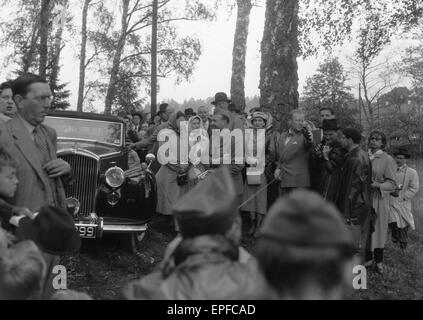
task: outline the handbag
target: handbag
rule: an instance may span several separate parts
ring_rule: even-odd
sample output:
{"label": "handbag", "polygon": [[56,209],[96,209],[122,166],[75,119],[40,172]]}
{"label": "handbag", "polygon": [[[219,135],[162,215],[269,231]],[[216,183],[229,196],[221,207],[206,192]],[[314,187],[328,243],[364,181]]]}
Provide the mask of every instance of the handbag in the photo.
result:
{"label": "handbag", "polygon": [[178,174],[177,179],[177,183],[179,186],[183,186],[187,184],[188,184],[188,172],[186,172],[184,173]]}
{"label": "handbag", "polygon": [[261,177],[263,173],[263,170],[259,170],[256,168],[247,168],[247,184],[251,186],[257,186],[261,185],[262,181]]}

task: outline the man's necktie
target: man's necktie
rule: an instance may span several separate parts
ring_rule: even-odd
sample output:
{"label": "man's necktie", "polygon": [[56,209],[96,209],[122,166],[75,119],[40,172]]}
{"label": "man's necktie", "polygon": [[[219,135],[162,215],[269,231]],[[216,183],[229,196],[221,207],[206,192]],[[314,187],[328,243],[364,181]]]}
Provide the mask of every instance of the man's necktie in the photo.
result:
{"label": "man's necktie", "polygon": [[46,140],[39,127],[38,127],[33,130],[34,141],[36,146],[39,152],[40,157],[41,155],[42,163],[43,165],[49,162],[50,161],[50,157],[49,148]]}

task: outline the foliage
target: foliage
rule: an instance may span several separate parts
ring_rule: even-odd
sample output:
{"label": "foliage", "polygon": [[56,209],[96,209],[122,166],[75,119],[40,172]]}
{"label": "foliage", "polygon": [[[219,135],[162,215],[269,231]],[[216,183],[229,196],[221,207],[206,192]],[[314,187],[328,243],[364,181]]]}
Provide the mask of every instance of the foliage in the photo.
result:
{"label": "foliage", "polygon": [[[29,1],[20,0],[16,1],[9,18],[0,23],[0,27],[4,36],[1,46],[5,49],[12,47],[13,49],[5,60],[5,64],[10,65],[17,65],[14,74],[18,76],[29,72],[38,73],[39,69],[41,45],[40,42],[40,27],[42,10],[40,1],[33,0]],[[51,108],[58,109],[64,109],[70,106],[68,99],[70,96],[70,92],[64,88],[68,85],[59,83],[58,77],[60,70],[60,55],[64,47],[62,40],[62,23],[57,23],[60,19],[61,13],[60,6],[64,4],[62,0],[51,1],[51,9],[50,22],[48,28],[48,45],[46,71],[47,77],[55,97]],[[65,25],[70,32],[72,29],[72,17],[68,16],[65,22]],[[6,5],[7,1],[4,0],[1,4]]]}
{"label": "foliage", "polygon": [[[419,0],[376,0],[372,1],[366,0],[302,0],[300,14],[300,38],[302,55],[308,56],[331,51],[337,46],[343,44],[346,40],[351,41],[361,34],[361,39],[366,41],[365,46],[367,53],[377,54],[386,45],[391,41],[393,35],[397,35],[407,31],[418,24],[423,14],[423,2]],[[353,28],[355,24],[359,25],[358,29]]]}
{"label": "foliage", "polygon": [[308,118],[315,123],[320,123],[319,114],[320,107],[328,107],[333,109],[341,126],[349,126],[358,127],[357,118],[357,104],[351,92],[351,88],[346,83],[348,79],[343,67],[337,58],[329,58],[320,64],[316,74],[307,79],[307,83],[304,90],[300,105],[306,110]]}
{"label": "foliage", "polygon": [[[127,18],[128,24],[125,33],[125,45],[120,59],[114,65],[110,65],[107,61],[112,61],[117,53],[117,49],[122,30],[117,31],[114,25],[117,18],[116,14],[112,11],[112,1],[106,3],[96,18],[106,27],[90,34],[89,45],[95,48],[97,54],[95,58],[100,79],[106,79],[114,66],[117,70],[124,64],[126,75],[144,86],[144,93],[134,86],[134,96],[138,95],[134,100],[139,100],[139,95],[150,93],[149,87],[151,74],[151,32],[152,14],[151,5],[140,1],[131,0]],[[214,18],[214,12],[202,1],[185,1],[183,8],[175,8],[170,0],[163,0],[159,2],[158,33],[158,77],[165,78],[171,75],[176,75],[176,83],[189,80],[192,74],[201,54],[201,45],[199,39],[189,35],[183,36],[179,34],[176,22],[181,21],[195,21]],[[114,109],[121,107],[118,103],[119,98],[114,93],[112,104]],[[116,81],[115,93],[123,90],[120,86],[125,85]]]}

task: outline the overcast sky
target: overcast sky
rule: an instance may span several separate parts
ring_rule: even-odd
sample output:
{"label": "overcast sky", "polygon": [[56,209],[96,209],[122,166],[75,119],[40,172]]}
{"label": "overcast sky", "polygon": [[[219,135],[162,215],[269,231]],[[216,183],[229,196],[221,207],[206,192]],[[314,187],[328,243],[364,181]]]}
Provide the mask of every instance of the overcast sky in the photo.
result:
{"label": "overcast sky", "polygon": [[[178,25],[181,34],[194,34],[201,40],[203,53],[192,77],[189,83],[183,83],[177,86],[173,78],[159,80],[160,90],[158,100],[163,101],[169,99],[173,99],[181,103],[191,98],[206,98],[212,96],[217,92],[222,91],[230,93],[230,88],[232,61],[232,53],[236,21],[236,9],[230,18],[225,10],[220,10],[216,21],[210,22],[183,22]],[[251,16],[247,58],[247,70],[245,86],[247,96],[259,95],[260,69],[261,58],[260,51],[260,46],[263,34],[265,15],[265,7],[254,7]],[[68,47],[64,49],[62,59],[61,80],[69,83],[69,88],[72,92],[71,103],[76,109],[77,92],[79,77],[79,63],[76,57],[77,48],[70,48],[68,43]],[[298,59],[300,84],[299,89],[301,93],[307,78],[314,74],[323,57],[306,59],[306,61]],[[346,63],[345,57],[352,54],[354,48],[354,44],[348,44],[333,54],[341,58],[341,62]],[[399,54],[403,48],[411,44],[411,41],[395,41],[388,51],[388,54]],[[80,20],[79,15],[80,8],[74,8],[73,12],[76,17],[76,21]],[[1,69],[1,76],[5,77],[10,74],[11,70]],[[75,43],[79,43],[79,37],[75,39]],[[88,73],[89,80],[93,80]],[[143,95],[145,90],[140,90]],[[4,10],[2,15],[7,14]]]}

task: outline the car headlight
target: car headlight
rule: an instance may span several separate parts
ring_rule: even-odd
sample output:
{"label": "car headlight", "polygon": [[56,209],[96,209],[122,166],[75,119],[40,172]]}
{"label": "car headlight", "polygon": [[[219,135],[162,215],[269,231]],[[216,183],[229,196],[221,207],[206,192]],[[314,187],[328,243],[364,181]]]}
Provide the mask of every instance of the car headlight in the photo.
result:
{"label": "car headlight", "polygon": [[113,167],[113,168],[108,169],[105,174],[106,183],[112,188],[118,188],[122,186],[124,184],[125,180],[125,176],[124,172],[121,168],[117,167]]}

